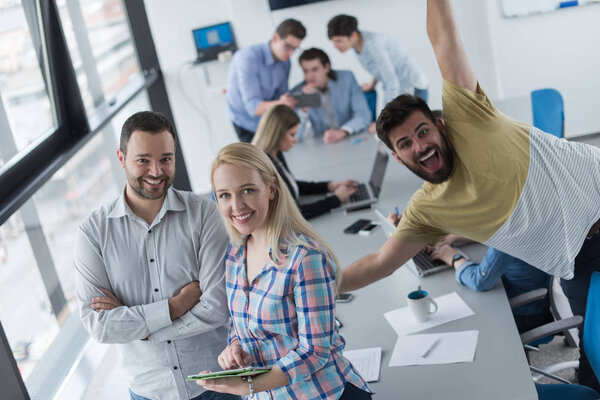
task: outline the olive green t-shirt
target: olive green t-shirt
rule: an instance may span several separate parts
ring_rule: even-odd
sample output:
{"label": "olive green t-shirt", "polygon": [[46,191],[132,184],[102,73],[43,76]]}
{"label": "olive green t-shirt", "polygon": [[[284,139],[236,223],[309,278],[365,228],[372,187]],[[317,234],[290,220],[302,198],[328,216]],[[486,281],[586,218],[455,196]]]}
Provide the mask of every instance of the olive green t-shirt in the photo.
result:
{"label": "olive green t-shirt", "polygon": [[440,184],[425,183],[411,198],[394,235],[406,241],[434,244],[447,234],[453,233],[482,243],[491,238],[511,215],[522,191],[528,174],[529,154],[529,125],[513,120],[496,109],[478,84],[477,93],[444,80],[442,92],[443,115],[447,133],[455,152],[454,167],[448,180]]}

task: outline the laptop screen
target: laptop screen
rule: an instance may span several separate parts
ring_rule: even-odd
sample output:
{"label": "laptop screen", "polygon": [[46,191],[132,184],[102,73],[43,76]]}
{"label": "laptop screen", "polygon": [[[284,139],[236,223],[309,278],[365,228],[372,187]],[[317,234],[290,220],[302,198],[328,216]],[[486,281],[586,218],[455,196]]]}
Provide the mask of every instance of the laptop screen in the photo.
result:
{"label": "laptop screen", "polygon": [[378,146],[374,165],[372,171],[369,183],[374,192],[375,196],[379,197],[382,185],[389,156],[387,148],[383,143],[379,143]]}

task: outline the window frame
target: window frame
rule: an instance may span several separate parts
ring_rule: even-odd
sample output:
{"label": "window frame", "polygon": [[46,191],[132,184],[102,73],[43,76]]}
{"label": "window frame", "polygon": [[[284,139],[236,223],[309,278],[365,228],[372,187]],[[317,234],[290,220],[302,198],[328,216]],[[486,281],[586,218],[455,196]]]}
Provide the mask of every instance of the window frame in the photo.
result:
{"label": "window frame", "polygon": [[[57,124],[56,128],[34,141],[0,166],[0,225],[4,224],[12,214],[19,210],[44,184],[108,123],[118,112],[141,92],[146,90],[152,110],[162,113],[175,124],[144,5],[140,0],[122,0],[139,63],[141,74],[130,82],[113,97],[105,100],[95,108],[94,113],[90,115],[86,113],[69,50],[63,31],[56,0],[22,0],[33,43],[39,58],[41,70],[54,108]],[[16,394],[15,398],[31,398],[25,386],[0,321],[0,385],[5,393]],[[182,190],[192,190],[182,152],[177,141],[176,158],[177,168],[173,186]]]}

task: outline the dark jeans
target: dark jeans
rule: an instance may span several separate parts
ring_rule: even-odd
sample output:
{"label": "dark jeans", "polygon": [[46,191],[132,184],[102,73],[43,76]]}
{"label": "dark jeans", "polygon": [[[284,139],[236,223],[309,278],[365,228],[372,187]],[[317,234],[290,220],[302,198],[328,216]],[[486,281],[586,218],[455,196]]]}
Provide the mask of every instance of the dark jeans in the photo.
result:
{"label": "dark jeans", "polygon": [[255,132],[250,131],[237,125],[232,123],[232,124],[237,135],[240,141],[250,143],[252,140],[254,136]]}
{"label": "dark jeans", "polygon": [[[600,234],[596,234],[591,238],[585,240],[583,245],[575,260],[575,270],[573,279],[569,280],[561,280],[561,285],[566,296],[568,297],[571,308],[574,315],[580,315],[585,318],[585,312],[588,292],[591,278],[591,274],[595,271],[600,271]],[[590,365],[585,352],[582,339],[583,335],[583,325],[579,329],[580,348],[579,371],[578,379],[580,384],[588,386],[600,393],[600,385],[596,376]]]}
{"label": "dark jeans", "polygon": [[360,389],[353,385],[349,383],[347,383],[341,396],[338,400],[369,400],[372,398],[372,394]]}
{"label": "dark jeans", "polygon": [[552,323],[554,320],[549,308],[541,312],[533,314],[525,315],[513,315],[519,334],[521,334],[530,330],[538,327],[547,323]]}
{"label": "dark jeans", "polygon": [[[239,396],[230,394],[220,393],[212,391],[207,391],[190,400],[238,400],[242,399]],[[137,395],[129,389],[130,395],[130,399],[133,400],[150,400],[150,399]]]}

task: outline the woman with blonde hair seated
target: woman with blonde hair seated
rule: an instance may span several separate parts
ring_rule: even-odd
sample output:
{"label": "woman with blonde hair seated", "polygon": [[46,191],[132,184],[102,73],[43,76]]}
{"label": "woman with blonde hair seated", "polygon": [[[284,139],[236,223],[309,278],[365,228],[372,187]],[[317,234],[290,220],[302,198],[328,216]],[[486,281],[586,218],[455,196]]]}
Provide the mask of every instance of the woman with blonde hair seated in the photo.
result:
{"label": "woman with blonde hair seated", "polygon": [[[300,120],[296,113],[289,107],[284,105],[277,105],[265,113],[259,123],[257,131],[251,143],[265,152],[273,162],[305,218],[310,219],[340,206],[340,204],[346,202],[356,190],[356,181],[350,180],[339,182],[324,181],[320,182],[309,182],[296,180],[290,171],[282,153],[290,150],[297,141],[296,135],[300,125]],[[324,194],[322,193],[334,192],[323,199],[309,203],[300,204],[299,197],[303,195]]]}
{"label": "woman with blonde hair seated", "polygon": [[244,380],[239,377],[234,377],[197,381],[201,385],[210,390],[262,399],[371,399],[372,390],[342,353],[345,343],[335,324],[335,298],[341,272],[334,253],[301,215],[285,184],[268,157],[256,147],[247,143],[235,143],[222,148],[212,166],[211,180],[219,211],[227,229],[231,242],[226,261],[226,288],[232,322],[228,346],[217,359],[224,370],[249,366],[271,369],[267,372]]}

